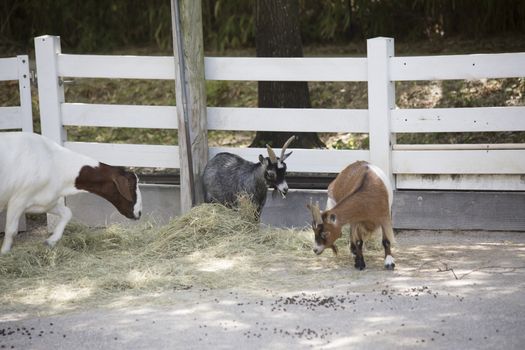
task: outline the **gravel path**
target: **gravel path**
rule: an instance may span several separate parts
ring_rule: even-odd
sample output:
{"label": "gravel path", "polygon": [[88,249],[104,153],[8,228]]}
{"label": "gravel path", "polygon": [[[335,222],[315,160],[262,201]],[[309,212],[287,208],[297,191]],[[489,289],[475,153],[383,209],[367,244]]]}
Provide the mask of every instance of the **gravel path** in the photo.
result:
{"label": "gravel path", "polygon": [[232,288],[211,290],[192,287],[158,295],[155,305],[125,306],[125,300],[117,307],[86,310],[46,317],[23,314],[0,314],[0,349],[7,349],[308,349],[406,349],[415,348],[438,349],[522,349],[525,339],[525,233],[483,232],[466,233],[405,231],[398,234],[397,263],[395,272],[385,271],[373,264],[364,271],[357,271],[349,264],[348,272],[354,279],[327,281],[320,270],[318,281],[305,281],[306,289],[300,285],[286,290],[277,285],[258,290]]}

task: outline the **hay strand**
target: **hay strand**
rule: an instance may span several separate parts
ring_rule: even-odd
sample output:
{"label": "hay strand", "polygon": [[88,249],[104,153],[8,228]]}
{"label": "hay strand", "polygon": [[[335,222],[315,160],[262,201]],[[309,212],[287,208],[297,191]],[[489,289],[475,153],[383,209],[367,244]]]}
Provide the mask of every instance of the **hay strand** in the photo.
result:
{"label": "hay strand", "polygon": [[[49,249],[39,240],[27,240],[15,242],[12,253],[0,257],[0,303],[12,309],[34,307],[41,312],[56,312],[60,305],[83,307],[124,294],[137,296],[146,293],[155,293],[194,286],[215,288],[236,286],[257,287],[264,285],[283,285],[291,283],[307,274],[318,274],[320,269],[331,271],[340,269],[347,271],[350,267],[348,249],[340,249],[343,253],[336,257],[329,253],[319,257],[314,256],[311,249],[313,235],[311,230],[277,229],[259,224],[255,219],[256,211],[249,200],[240,200],[238,209],[230,209],[218,204],[205,204],[195,207],[188,213],[174,219],[165,226],[155,227],[147,223],[132,228],[115,225],[105,229],[93,229],[80,225],[68,225],[64,236],[54,249]],[[340,245],[346,244],[342,239]]]}

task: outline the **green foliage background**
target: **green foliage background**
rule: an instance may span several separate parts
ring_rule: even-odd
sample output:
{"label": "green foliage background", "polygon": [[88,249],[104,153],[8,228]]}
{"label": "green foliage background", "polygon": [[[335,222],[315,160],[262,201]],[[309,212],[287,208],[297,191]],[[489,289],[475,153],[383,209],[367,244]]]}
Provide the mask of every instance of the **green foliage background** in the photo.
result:
{"label": "green foliage background", "polygon": [[[301,30],[304,44],[326,43],[337,43],[377,36],[392,36],[399,40],[462,36],[473,38],[496,34],[525,32],[525,0],[360,0],[298,0],[300,5]],[[60,35],[63,47],[73,51],[92,52],[108,51],[131,46],[156,47],[168,50],[171,46],[171,21],[169,0],[18,0],[0,1],[0,49],[31,49],[33,37],[44,34]],[[254,20],[255,0],[202,0],[205,44],[208,50],[219,50],[254,46]]]}
{"label": "green foliage background", "polygon": [[[483,53],[525,51],[525,0],[299,0],[301,31],[306,56],[366,55],[366,37],[389,36],[396,38],[396,55]],[[33,53],[33,37],[45,34],[60,35],[63,52],[155,55],[171,53],[171,29],[170,0],[0,0],[0,57]],[[401,82],[396,83],[396,105],[400,108],[511,106],[525,106],[525,78],[478,80],[477,81]],[[223,52],[228,56],[254,56],[254,15],[256,0],[202,0],[205,49],[211,55]],[[69,79],[65,86],[66,101],[71,102],[123,104],[175,105],[173,81],[114,79]],[[177,133],[172,130],[113,128],[70,127],[67,134],[70,140],[83,141],[164,144],[177,144]],[[309,82],[312,107],[317,108],[368,108],[365,83]],[[397,143],[508,143],[525,142],[525,132],[455,133],[398,134]],[[207,81],[207,100],[209,106],[253,107],[257,105],[257,82],[243,82]],[[368,149],[367,135],[319,134],[324,143],[331,148]],[[254,132],[209,131],[209,145],[220,146],[249,145]],[[17,82],[0,82],[0,106],[18,105],[19,100]],[[35,131],[39,131],[37,88],[32,88]]]}

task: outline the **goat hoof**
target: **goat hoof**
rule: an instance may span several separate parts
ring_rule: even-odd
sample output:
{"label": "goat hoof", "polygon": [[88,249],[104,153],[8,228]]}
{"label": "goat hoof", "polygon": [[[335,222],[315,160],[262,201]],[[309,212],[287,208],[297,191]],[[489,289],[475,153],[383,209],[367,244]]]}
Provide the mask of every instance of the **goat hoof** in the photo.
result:
{"label": "goat hoof", "polygon": [[54,248],[56,244],[56,242],[48,240],[46,240],[44,241],[44,245],[45,245],[50,248]]}
{"label": "goat hoof", "polygon": [[395,262],[394,258],[390,255],[387,255],[385,259],[384,264],[385,269],[390,270],[394,270],[395,266]]}
{"label": "goat hoof", "polygon": [[364,270],[366,266],[364,261],[356,261],[354,267],[355,265],[355,268],[360,270]]}
{"label": "goat hoof", "polygon": [[389,264],[386,264],[385,267],[386,270],[394,270],[395,268],[395,264],[393,263]]}

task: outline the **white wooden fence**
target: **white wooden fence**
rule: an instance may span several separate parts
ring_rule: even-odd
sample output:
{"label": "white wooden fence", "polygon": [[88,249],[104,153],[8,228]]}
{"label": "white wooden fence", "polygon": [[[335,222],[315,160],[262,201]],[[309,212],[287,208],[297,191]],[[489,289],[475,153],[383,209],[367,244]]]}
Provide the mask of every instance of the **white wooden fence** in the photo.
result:
{"label": "white wooden fence", "polygon": [[[17,106],[6,106],[0,107],[0,131],[7,130],[21,130],[25,132],[33,132],[33,126],[29,66],[29,60],[27,54],[14,57],[6,58],[0,58],[0,81],[18,81],[20,104]],[[5,220],[5,212],[0,212],[0,232],[4,232]],[[25,230],[26,224],[24,215],[20,220],[19,227],[21,230]]]}
{"label": "white wooden fence", "polygon": [[[367,41],[367,58],[243,58],[211,57],[205,58],[205,75],[207,80],[280,81],[368,81],[368,109],[284,109],[209,107],[207,111],[208,130],[242,130],[315,132],[341,132],[368,133],[370,138],[370,150],[316,150],[294,149],[294,154],[287,162],[289,171],[298,172],[336,173],[354,160],[368,160],[383,168],[395,181],[397,189],[440,189],[525,190],[525,144],[503,144],[395,145],[395,133],[525,131],[525,107],[395,109],[395,81],[500,78],[525,77],[525,53],[413,57],[394,57],[394,39],[386,38],[374,38]],[[114,165],[179,168],[178,146],[160,145],[131,145],[68,141],[64,126],[122,127],[133,128],[177,129],[176,107],[172,106],[148,106],[93,104],[65,102],[61,77],[96,78],[175,79],[173,57],[74,55],[61,53],[59,37],[42,36],[35,39],[42,133],[69,148]],[[229,151],[255,161],[263,149],[239,148],[210,148],[210,157],[221,151]]]}
{"label": "white wooden fence", "polygon": [[0,107],[0,130],[21,129],[26,132],[33,132],[30,77],[29,68],[29,60],[27,54],[9,58],[0,58],[0,81],[18,81],[20,101],[20,105],[14,106]]}

